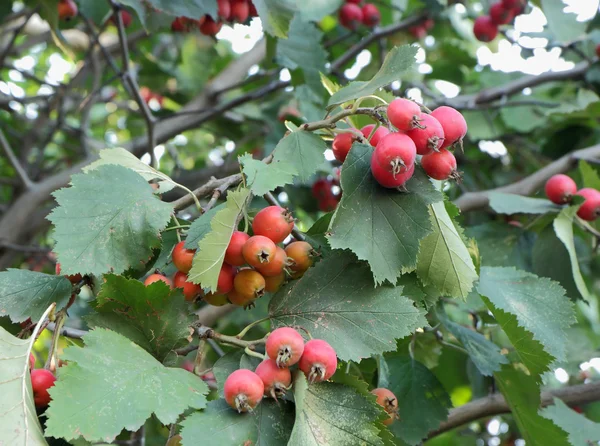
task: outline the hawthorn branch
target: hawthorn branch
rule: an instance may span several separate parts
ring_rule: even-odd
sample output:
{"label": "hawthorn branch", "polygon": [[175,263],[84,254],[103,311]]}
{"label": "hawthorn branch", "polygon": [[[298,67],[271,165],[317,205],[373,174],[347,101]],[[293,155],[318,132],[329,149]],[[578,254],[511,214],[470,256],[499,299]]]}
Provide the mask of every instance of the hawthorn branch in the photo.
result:
{"label": "hawthorn branch", "polygon": [[21,165],[18,158],[17,158],[12,149],[2,130],[0,128],[0,145],[2,148],[9,161],[15,170],[19,179],[23,185],[27,189],[31,189],[34,184],[29,177],[25,170]]}

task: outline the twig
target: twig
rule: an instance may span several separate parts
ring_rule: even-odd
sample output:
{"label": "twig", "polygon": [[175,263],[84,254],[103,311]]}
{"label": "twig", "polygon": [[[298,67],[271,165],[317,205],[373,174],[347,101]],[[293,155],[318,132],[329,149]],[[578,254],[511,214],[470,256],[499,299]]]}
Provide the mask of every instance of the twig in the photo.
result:
{"label": "twig", "polygon": [[50,248],[39,246],[31,246],[21,245],[13,243],[6,241],[0,240],[0,247],[20,252],[27,253],[34,253],[47,254],[52,250]]}
{"label": "twig", "polygon": [[[88,333],[88,331],[74,328],[66,327],[60,327],[60,335],[70,338],[75,339],[80,339]],[[47,327],[50,331],[55,332],[56,330],[56,322],[50,322]]]}
{"label": "twig", "polygon": [[36,13],[38,6],[33,9],[29,10],[23,21],[23,23],[18,26],[14,31],[13,35],[11,39],[0,56],[0,68],[4,67],[4,62],[6,58],[11,51],[16,41],[18,36],[25,27],[34,13]]}
{"label": "twig", "polygon": [[245,341],[234,336],[224,335],[215,331],[211,328],[204,325],[201,325],[196,328],[196,331],[200,339],[213,340],[223,343],[243,348],[248,348],[252,350],[258,345],[266,343],[266,337],[260,339],[249,341]]}
{"label": "twig", "polygon": [[26,189],[31,189],[34,187],[34,183],[31,180],[15,155],[11,147],[2,130],[0,128],[0,144],[9,161],[15,170],[21,182]]}

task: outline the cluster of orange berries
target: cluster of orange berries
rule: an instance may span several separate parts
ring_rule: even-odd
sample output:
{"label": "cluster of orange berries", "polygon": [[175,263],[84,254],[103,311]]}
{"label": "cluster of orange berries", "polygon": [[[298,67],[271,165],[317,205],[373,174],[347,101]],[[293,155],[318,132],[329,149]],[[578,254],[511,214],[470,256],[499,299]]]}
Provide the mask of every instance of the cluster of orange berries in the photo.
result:
{"label": "cluster of orange berries", "polygon": [[475,37],[480,41],[485,42],[489,42],[495,39],[499,31],[498,26],[513,23],[515,17],[523,13],[525,8],[525,2],[522,0],[501,0],[491,5],[489,11],[488,15],[484,15],[477,18],[474,23],[473,30]]}
{"label": "cluster of orange berries", "polygon": [[224,22],[235,23],[246,23],[249,18],[258,16],[257,10],[251,0],[217,0],[217,5],[218,9],[217,14],[218,18],[214,19],[210,16],[206,15],[199,19],[194,19],[186,17],[178,17],[172,22],[171,27],[172,31],[177,32],[188,32],[197,27],[203,35],[215,36],[220,30]]}

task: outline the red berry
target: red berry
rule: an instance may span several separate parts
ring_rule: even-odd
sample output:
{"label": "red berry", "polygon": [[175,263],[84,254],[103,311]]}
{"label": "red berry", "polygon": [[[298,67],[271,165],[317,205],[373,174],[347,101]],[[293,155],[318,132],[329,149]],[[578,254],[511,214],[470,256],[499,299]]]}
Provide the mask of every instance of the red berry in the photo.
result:
{"label": "red berry", "polygon": [[298,331],[290,327],[281,327],[270,333],[266,342],[266,352],[269,357],[276,362],[278,367],[289,367],[297,363],[303,354],[305,345],[304,340]]}
{"label": "red berry", "polygon": [[173,288],[173,284],[171,280],[162,274],[155,273],[150,275],[145,279],[144,284],[146,286],[148,286],[156,282],[161,281],[168,285],[170,287],[168,288]]}
{"label": "red berry", "polygon": [[456,170],[457,166],[456,159],[452,153],[445,149],[442,149],[438,152],[433,152],[422,157],[421,161],[421,165],[427,174],[431,177],[438,180],[445,180],[452,177],[457,178],[458,174]]}
{"label": "red berry", "polygon": [[294,221],[291,213],[287,210],[279,206],[268,206],[257,213],[252,223],[252,228],[255,236],[264,236],[269,238],[275,243],[283,242],[291,233],[294,226]]}
{"label": "red berry", "polygon": [[285,272],[282,271],[281,273],[275,276],[270,276],[264,277],[265,281],[265,291],[271,293],[277,292],[284,283],[286,277]]}
{"label": "red berry", "polygon": [[270,359],[266,359],[258,365],[255,371],[262,381],[264,385],[264,396],[270,396],[275,399],[279,396],[285,395],[286,391],[291,385],[291,374],[289,368],[279,368],[274,360]]}
{"label": "red berry", "polygon": [[58,15],[59,19],[67,21],[71,20],[74,17],[78,15],[78,9],[76,3],[72,0],[60,0],[57,6],[58,10]]}
{"label": "red berry", "polygon": [[342,26],[350,30],[355,30],[359,27],[363,20],[363,13],[361,8],[357,4],[351,3],[346,3],[340,8],[339,13],[339,21]]}
{"label": "red berry", "polygon": [[512,9],[505,8],[502,2],[498,2],[491,5],[489,11],[489,15],[491,20],[493,24],[498,25],[503,25],[508,24],[513,21],[514,15]]}
{"label": "red berry", "polygon": [[[66,277],[72,284],[76,284],[82,280],[82,275],[80,274],[77,274],[73,275],[67,275]],[[55,268],[55,274],[59,276],[61,272],[61,268],[60,263],[56,263]]]}
{"label": "red berry", "polygon": [[250,17],[258,17],[259,15],[257,10],[255,6],[251,0],[248,0],[249,6],[249,13]]}
{"label": "red berry", "polygon": [[325,178],[321,178],[316,180],[311,189],[313,196],[318,199],[323,199],[328,198],[332,196],[332,182]]}
{"label": "red berry", "polygon": [[390,415],[389,418],[383,421],[383,424],[390,425],[398,416],[398,401],[395,395],[389,390],[385,388],[376,388],[370,392],[376,396],[376,402]]}
{"label": "red berry", "polygon": [[401,173],[405,172],[414,164],[417,152],[415,144],[411,138],[405,134],[395,132],[387,135],[380,140],[373,153],[372,160],[372,164],[376,163],[386,171],[392,173],[393,177]]}
{"label": "red berry", "polygon": [[199,25],[199,29],[202,34],[210,36],[214,36],[221,30],[222,24],[220,21],[216,22],[209,16],[205,16],[203,21]]}
{"label": "red berry", "polygon": [[414,38],[419,39],[425,38],[427,34],[427,30],[424,26],[420,25],[416,25],[416,26],[409,27],[408,31]]}
{"label": "red berry", "polygon": [[360,4],[362,0],[346,0],[346,3],[359,4]]}
{"label": "red berry", "polygon": [[[370,142],[371,146],[376,147],[379,142],[382,138],[390,133],[388,129],[380,125],[375,131],[371,137]],[[375,128],[375,124],[370,124],[363,127],[361,131],[364,136],[367,140]]]}
{"label": "red berry", "polygon": [[275,253],[274,257],[271,262],[257,266],[257,270],[265,277],[277,276],[282,273],[288,262],[288,258],[284,249],[278,246]]}
{"label": "red berry", "polygon": [[598,58],[599,56],[600,58],[600,44],[598,44],[595,48],[595,52]]}
{"label": "red berry", "polygon": [[[238,272],[234,279],[234,288],[238,298],[246,300],[248,302],[262,296],[265,290],[265,278],[258,272],[250,269],[246,269]],[[230,300],[235,303],[232,298],[230,295]]]}
{"label": "red berry", "polygon": [[314,259],[318,254],[307,241],[296,241],[291,243],[285,248],[285,252],[289,260],[290,266],[290,270],[294,272],[303,272],[310,268],[314,262]]}
{"label": "red berry", "polygon": [[191,20],[185,17],[178,17],[172,22],[171,26],[171,30],[174,32],[187,32],[190,30],[191,24]]}
{"label": "red berry", "polygon": [[218,278],[218,283],[216,293],[219,294],[225,294],[232,290],[234,285],[234,278],[236,274],[235,269],[231,266],[225,263],[224,263],[221,268]]}
{"label": "red berry", "polygon": [[30,352],[29,359],[29,368],[31,372],[34,369],[36,360],[35,359],[34,355],[31,353]]}
{"label": "red berry", "polygon": [[577,191],[577,187],[575,181],[568,176],[563,174],[556,174],[547,180],[545,187],[545,193],[549,200],[556,204],[563,204],[571,202],[572,197]]}
{"label": "red berry", "polygon": [[480,16],[475,20],[473,30],[475,36],[479,41],[484,42],[489,42],[495,39],[498,33],[498,29],[489,16]]}
{"label": "red berry", "polygon": [[433,19],[429,18],[425,20],[424,20],[422,24],[423,27],[427,30],[429,30],[433,28],[435,23]]}
{"label": "red berry", "polygon": [[172,254],[172,259],[173,263],[179,271],[183,272],[187,274],[190,270],[192,266],[193,260],[196,250],[194,249],[187,249],[184,247],[185,243],[184,241],[180,241],[173,249]]}
{"label": "red berry", "polygon": [[432,111],[431,115],[438,120],[442,127],[444,132],[444,141],[441,148],[446,148],[457,143],[462,144],[462,141],[467,132],[467,124],[465,119],[461,113],[452,107],[445,106],[441,106]]}
{"label": "red berry", "polygon": [[231,4],[229,0],[217,0],[218,16],[220,18],[226,20],[230,17],[231,13]]}
{"label": "red berry", "polygon": [[340,133],[336,135],[332,143],[332,148],[335,158],[339,161],[343,163],[345,160],[353,144],[356,141],[357,137],[354,133],[347,132],[349,133]]}
{"label": "red berry", "polygon": [[224,384],[224,391],[226,402],[240,413],[244,412],[251,411],[259,404],[262,399],[264,392],[264,385],[258,374],[246,369],[239,369],[230,374],[227,378]]}
{"label": "red berry", "polygon": [[502,2],[503,6],[507,9],[514,9],[518,7],[522,6],[522,0],[502,0]]}
{"label": "red berry", "polygon": [[330,196],[322,199],[318,201],[318,207],[320,211],[325,212],[330,212],[336,209],[337,206],[339,202],[338,198],[334,196]]}
{"label": "red berry", "polygon": [[255,267],[268,263],[273,259],[276,251],[276,245],[270,238],[260,235],[256,235],[249,238],[242,248],[242,254],[245,260],[250,266]]}
{"label": "red berry", "polygon": [[588,221],[594,221],[600,214],[600,192],[595,189],[589,188],[582,188],[575,194],[585,198],[585,200],[577,212],[577,215],[582,219]]}
{"label": "red berry", "polygon": [[397,98],[388,105],[387,112],[388,118],[391,124],[395,126],[398,130],[407,131],[420,126],[419,122],[421,114],[421,109],[416,103],[410,100],[401,98]]}
{"label": "red berry", "polygon": [[362,6],[363,21],[362,19],[363,24],[369,27],[373,27],[380,23],[381,15],[379,10],[375,4],[367,3]]}
{"label": "red berry", "polygon": [[194,301],[198,295],[202,294],[202,286],[187,281],[188,277],[184,272],[178,271],[173,278],[173,286],[176,288],[182,288],[184,296],[186,301]]}
{"label": "red berry", "polygon": [[250,10],[249,5],[246,0],[232,0],[231,7],[231,12],[228,20],[235,22],[240,23],[245,23],[250,15]]}
{"label": "red berry", "polygon": [[391,188],[397,188],[405,185],[406,182],[413,176],[415,168],[413,163],[410,167],[406,172],[401,173],[394,176],[391,172],[387,171],[376,162],[373,157],[371,160],[371,170],[373,175],[375,179],[382,187]]}
{"label": "red berry", "polygon": [[414,142],[416,149],[418,155],[425,155],[433,151],[436,151],[440,149],[444,142],[445,138],[443,127],[437,119],[431,115],[423,113],[420,118],[421,124],[424,128],[415,128],[407,132],[406,135]]}
{"label": "red berry", "polygon": [[337,366],[337,359],[335,351],[325,340],[314,339],[307,342],[304,347],[304,351],[299,362],[299,367],[305,374],[310,383],[319,382],[327,380],[335,373]]}
{"label": "red berry", "polygon": [[49,370],[43,369],[35,369],[31,371],[31,381],[35,405],[39,408],[45,407],[51,402],[51,398],[47,390],[54,385],[56,378]]}
{"label": "red berry", "polygon": [[[128,11],[122,10],[120,12],[124,28],[126,28],[131,24],[132,20],[132,16]],[[116,18],[114,14],[113,14],[110,19],[112,23],[116,26],[118,23]]]}
{"label": "red berry", "polygon": [[224,261],[228,264],[234,266],[243,266],[246,262],[242,254],[242,249],[247,240],[251,237],[244,232],[239,231],[235,231],[232,235],[228,246],[225,253]]}
{"label": "red berry", "polygon": [[226,295],[214,293],[206,293],[208,294],[204,295],[203,300],[210,305],[215,306],[222,306],[227,304],[228,302],[228,298]]}

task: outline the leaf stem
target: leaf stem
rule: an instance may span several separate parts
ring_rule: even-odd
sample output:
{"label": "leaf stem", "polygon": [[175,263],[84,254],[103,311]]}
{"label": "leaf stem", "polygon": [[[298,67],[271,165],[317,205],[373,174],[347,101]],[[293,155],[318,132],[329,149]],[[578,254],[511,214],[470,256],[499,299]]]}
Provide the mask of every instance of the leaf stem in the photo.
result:
{"label": "leaf stem", "polygon": [[240,333],[235,336],[236,338],[241,339],[249,332],[249,330],[260,323],[264,322],[270,319],[268,318],[270,317],[264,317],[248,324]]}

